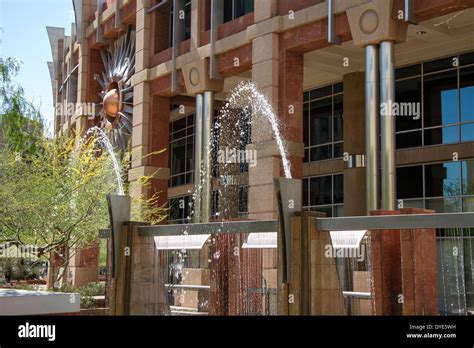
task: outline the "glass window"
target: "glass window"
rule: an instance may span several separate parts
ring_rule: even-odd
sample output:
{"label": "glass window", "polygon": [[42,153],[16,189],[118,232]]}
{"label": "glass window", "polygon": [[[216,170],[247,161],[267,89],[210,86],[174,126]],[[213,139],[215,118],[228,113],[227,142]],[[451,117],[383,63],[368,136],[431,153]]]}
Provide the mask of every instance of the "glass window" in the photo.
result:
{"label": "glass window", "polygon": [[397,198],[402,199],[416,198],[423,197],[423,166],[411,166],[409,167],[403,167],[397,168]]}
{"label": "glass window", "polygon": [[310,178],[310,204],[313,206],[329,204],[332,204],[332,176],[325,176],[321,177]]}
{"label": "glass window", "polygon": [[461,126],[461,141],[464,142],[474,141],[474,123],[468,123],[470,124],[465,124]]}
{"label": "glass window", "polygon": [[460,212],[462,211],[461,202],[461,198],[458,197],[454,198],[448,198],[426,199],[426,209],[433,210],[438,213],[447,213]]}
{"label": "glass window", "polygon": [[332,86],[327,86],[325,87],[319,88],[311,90],[310,93],[310,98],[311,100],[318,99],[323,97],[330,96],[332,93]]}
{"label": "glass window", "polygon": [[338,96],[334,96],[334,141],[342,141],[343,139],[343,95],[336,95]]}
{"label": "glass window", "polygon": [[474,195],[474,160],[469,160],[467,161],[463,161],[462,164],[462,191],[463,195]]}
{"label": "glass window", "polygon": [[424,136],[425,138],[425,145],[449,144],[457,143],[459,138],[459,130],[458,126],[452,126],[448,127],[444,127],[429,129],[425,130]]}
{"label": "glass window", "polygon": [[311,162],[343,157],[343,96],[342,91],[343,87],[343,83],[336,84],[304,92],[307,101],[303,105],[303,133],[305,148],[305,155],[304,162]]}
{"label": "glass window", "polygon": [[332,98],[325,98],[311,103],[310,126],[311,137],[310,138],[310,146],[325,144],[326,143],[332,142]]}
{"label": "glass window", "polygon": [[474,67],[470,67],[461,69],[460,74],[460,98],[461,118],[461,122],[474,122]]}
{"label": "glass window", "polygon": [[335,84],[333,87],[333,92],[334,94],[343,93],[343,83],[342,82]]}
{"label": "glass window", "polygon": [[415,64],[417,65],[413,65],[396,69],[395,75],[396,79],[401,79],[414,76],[421,75],[421,64]]}
{"label": "glass window", "polygon": [[309,144],[309,136],[310,132],[309,125],[309,103],[304,103],[303,108],[303,132],[304,144]]}
{"label": "glass window", "polygon": [[194,114],[175,121],[170,124],[169,154],[170,164],[170,185],[171,187],[193,183],[194,163]]}
{"label": "glass window", "polygon": [[304,210],[316,211],[325,213],[328,217],[335,216],[343,216],[344,214],[343,206],[344,198],[344,192],[343,174],[336,174],[332,175],[307,178],[303,178],[303,206]]}
{"label": "glass window", "polygon": [[303,192],[302,203],[304,207],[307,206],[309,206],[309,199],[308,193],[309,193],[308,189],[309,183],[309,179],[303,179]]}
{"label": "glass window", "polygon": [[193,207],[193,201],[192,196],[184,196],[182,197],[178,197],[170,199],[168,203],[169,204],[168,223],[189,223],[192,217]]}
{"label": "glass window", "polygon": [[170,144],[171,150],[171,173],[182,173],[186,171],[186,160],[185,162],[186,154],[186,139],[183,138]]}
{"label": "glass window", "polygon": [[223,0],[224,6],[224,23],[229,22],[233,20],[243,16],[254,11],[254,0]]}
{"label": "glass window", "polygon": [[419,131],[410,132],[398,133],[396,136],[396,145],[397,149],[409,148],[422,146],[422,132],[421,130]]}
{"label": "glass window", "polygon": [[343,143],[341,142],[339,143],[335,143],[334,146],[334,150],[333,157],[335,158],[339,158],[343,157]]}
{"label": "glass window", "polygon": [[306,90],[303,94],[303,102],[305,102],[309,101],[309,92],[307,91]]}
{"label": "glass window", "polygon": [[461,192],[460,183],[461,185],[460,170],[460,162],[449,162],[445,163],[425,165],[425,191],[426,197],[440,197],[459,196]]}
{"label": "glass window", "polygon": [[474,52],[469,52],[471,53],[462,54],[460,57],[460,65],[462,66],[467,65],[474,64]]}
{"label": "glass window", "polygon": [[420,114],[418,120],[417,117],[410,117],[406,116],[400,117],[396,117],[396,132],[422,128],[421,127],[421,101],[421,77],[416,77],[418,78],[409,79],[396,82],[396,101],[400,103],[418,103]]}
{"label": "glass window", "polygon": [[456,70],[443,73],[425,76],[424,81],[424,126],[428,127],[453,124],[458,122],[458,100],[457,77]]}
{"label": "glass window", "polygon": [[426,62],[423,65],[423,70],[425,74],[428,73],[443,70],[449,69],[454,67],[454,59],[457,57],[447,57],[449,58],[444,58],[432,61]]}
{"label": "glass window", "polygon": [[[474,65],[474,51],[464,54],[406,67],[396,69],[396,101],[402,103],[421,103],[421,119],[417,120],[409,117],[396,117],[397,149],[434,145],[474,141],[473,127],[474,121]],[[454,57],[459,59],[459,66],[454,64]],[[423,66],[423,72],[419,68]],[[423,85],[423,93],[420,92]]]}
{"label": "glass window", "polygon": [[338,175],[334,175],[333,180],[333,202],[334,204],[339,203],[343,203],[344,193],[344,183],[343,176],[344,175],[340,174]]}
{"label": "glass window", "polygon": [[310,161],[313,162],[330,159],[332,158],[331,149],[331,145],[327,145],[323,146],[320,146],[314,147],[310,149]]}
{"label": "glass window", "polygon": [[239,189],[239,217],[245,217],[248,213],[248,186],[240,186]]}

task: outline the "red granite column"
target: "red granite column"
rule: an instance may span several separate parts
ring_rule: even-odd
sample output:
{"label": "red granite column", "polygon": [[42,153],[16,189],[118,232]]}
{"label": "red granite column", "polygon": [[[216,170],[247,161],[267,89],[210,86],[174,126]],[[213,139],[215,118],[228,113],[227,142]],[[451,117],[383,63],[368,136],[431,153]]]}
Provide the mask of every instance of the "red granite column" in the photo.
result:
{"label": "red granite column", "polygon": [[[439,315],[438,302],[437,269],[436,229],[406,229],[401,231],[401,261],[402,273],[403,299],[403,315]],[[401,214],[431,214],[435,211],[412,208],[401,209]]]}
{"label": "red granite column", "polygon": [[231,235],[225,234],[211,235],[212,242],[210,248],[210,282],[211,280],[210,289],[211,289],[209,303],[209,314],[212,315],[225,316],[229,314],[229,270],[228,265],[229,259],[229,255],[232,251],[231,244]]}
{"label": "red granite column", "polygon": [[293,178],[302,178],[303,153],[298,155],[297,144],[303,144],[303,80],[304,58],[303,54],[282,49],[279,56],[279,82],[278,105],[278,116],[281,123],[281,130],[283,138],[288,142],[292,142],[288,146],[289,159],[291,163],[291,173]]}
{"label": "red granite column", "polygon": [[102,89],[99,83],[95,78],[96,73],[101,75],[104,71],[104,67],[100,53],[100,50],[96,49],[90,49],[89,54],[89,67],[88,71],[87,92],[87,102],[101,102],[100,93]]}
{"label": "red granite column", "polygon": [[170,109],[170,98],[153,96],[151,106],[152,110],[151,113],[149,129],[149,153],[165,151],[161,153],[149,156],[148,163],[149,166],[157,170],[155,177],[151,181],[151,186],[148,193],[150,197],[154,194],[158,194],[159,196],[157,203],[159,206],[165,204],[168,200],[168,196],[167,192],[168,188],[169,172],[169,131]]}
{"label": "red granite column", "polygon": [[[400,315],[402,312],[402,288],[400,238],[400,230],[370,230],[371,240],[371,272],[373,285],[372,290],[372,310],[374,315]],[[387,215],[396,215],[401,214],[397,211],[392,211],[378,210],[370,212],[372,216]]]}

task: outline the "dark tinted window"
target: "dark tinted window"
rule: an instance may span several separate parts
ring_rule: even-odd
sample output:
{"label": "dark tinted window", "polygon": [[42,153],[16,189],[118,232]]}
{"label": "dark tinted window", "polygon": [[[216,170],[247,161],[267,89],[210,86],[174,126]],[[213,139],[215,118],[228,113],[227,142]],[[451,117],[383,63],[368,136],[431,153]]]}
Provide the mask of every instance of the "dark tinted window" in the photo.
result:
{"label": "dark tinted window", "polygon": [[423,70],[425,74],[427,73],[448,69],[455,67],[454,62],[455,57],[448,57],[450,58],[445,58],[432,61],[423,63]]}
{"label": "dark tinted window", "polygon": [[311,113],[310,117],[311,137],[311,146],[323,144],[328,143],[332,141],[332,98],[327,98],[312,102],[311,103]]}
{"label": "dark tinted window", "polygon": [[460,103],[461,111],[460,109],[461,117],[461,122],[474,122],[474,67],[468,67],[460,70]]}
{"label": "dark tinted window", "polygon": [[333,183],[334,195],[333,200],[334,198],[334,204],[343,203],[344,199],[344,184],[343,175],[341,174],[339,175],[334,175]]}
{"label": "dark tinted window", "polygon": [[415,166],[411,167],[405,167],[397,168],[397,196],[399,199],[416,198],[423,197],[423,166]]}
{"label": "dark tinted window", "polygon": [[400,103],[417,103],[418,107],[419,115],[396,117],[396,131],[404,131],[412,129],[417,129],[421,128],[422,123],[421,119],[422,119],[421,115],[422,111],[421,104],[421,77],[409,79],[396,82],[396,101]]}
{"label": "dark tinted window", "polygon": [[425,189],[426,197],[443,197],[456,196],[460,194],[460,162],[449,162],[451,163],[446,163],[427,165],[425,167]]}
{"label": "dark tinted window", "polygon": [[223,0],[224,6],[224,23],[229,22],[233,20],[243,16],[254,11],[254,0]]}
{"label": "dark tinted window", "polygon": [[410,66],[396,69],[395,75],[396,79],[400,79],[408,77],[416,76],[421,74],[421,64],[417,64]]}
{"label": "dark tinted window", "polygon": [[310,178],[310,205],[314,206],[319,205],[332,204],[332,191],[331,193],[332,187],[332,176],[326,176],[322,177]]}
{"label": "dark tinted window", "polygon": [[424,83],[424,123],[425,127],[444,125],[450,124],[458,122],[458,100],[457,77],[457,71],[450,71],[443,73],[425,76]]}

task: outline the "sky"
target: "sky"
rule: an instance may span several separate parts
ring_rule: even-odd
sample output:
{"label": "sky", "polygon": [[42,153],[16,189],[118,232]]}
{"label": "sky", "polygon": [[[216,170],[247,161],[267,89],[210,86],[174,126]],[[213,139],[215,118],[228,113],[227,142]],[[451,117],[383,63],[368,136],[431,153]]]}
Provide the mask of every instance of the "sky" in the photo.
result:
{"label": "sky", "polygon": [[74,20],[72,0],[0,0],[0,57],[4,58],[11,57],[15,58],[22,62],[20,73],[14,80],[25,89],[25,97],[41,110],[42,115],[51,131],[54,117],[54,109],[51,82],[47,62],[52,60],[50,45],[46,29],[47,26],[60,27],[65,28],[66,35],[70,35],[71,24]]}

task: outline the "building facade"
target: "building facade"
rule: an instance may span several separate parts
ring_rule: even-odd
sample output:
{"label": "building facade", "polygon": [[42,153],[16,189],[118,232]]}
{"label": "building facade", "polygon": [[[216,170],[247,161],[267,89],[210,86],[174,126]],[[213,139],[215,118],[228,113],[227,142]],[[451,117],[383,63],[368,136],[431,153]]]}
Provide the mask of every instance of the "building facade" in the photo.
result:
{"label": "building facade", "polygon": [[[330,216],[366,215],[373,192],[367,187],[366,172],[370,168],[366,118],[367,110],[376,100],[367,100],[368,47],[373,46],[384,55],[384,42],[393,42],[395,108],[388,104],[395,121],[393,129],[396,196],[396,209],[412,207],[443,212],[474,211],[474,0],[413,1],[413,13],[406,9],[404,1],[351,0],[343,1],[303,0],[156,1],[150,0],[74,0],[76,21],[68,38],[60,28],[48,28],[54,60],[49,63],[56,105],[74,105],[73,109],[56,108],[55,133],[79,135],[95,125],[123,134],[133,158],[128,176],[133,195],[160,193],[160,203],[169,202],[169,223],[192,222],[194,184],[196,179],[196,144],[201,137],[196,116],[202,114],[202,102],[212,106],[209,115],[218,114],[230,92],[242,81],[252,81],[266,97],[277,114],[293,177],[302,179],[303,209],[323,212]],[[217,164],[212,181],[211,218],[273,219],[278,215],[273,181],[284,174],[275,138],[270,129],[253,122],[245,132],[244,148],[257,148],[258,165],[240,167],[229,174]],[[440,314],[464,314],[474,309],[474,243],[472,230],[438,230],[438,284]],[[270,287],[276,287],[276,258],[273,250],[264,250],[256,259],[263,264],[262,276]],[[211,250],[189,252],[185,267],[200,270],[195,279],[205,279]],[[120,113],[113,115],[104,110],[104,97],[117,90],[125,97]],[[140,176],[154,174],[151,189],[133,185]],[[134,69],[114,80],[109,73],[133,64]],[[126,61],[114,57],[114,52],[134,52]],[[225,176],[232,176],[232,185],[223,184]],[[154,156],[147,155],[165,148],[165,153]],[[380,159],[383,169],[387,159],[383,154]],[[462,257],[452,257],[453,247]],[[381,127],[388,126],[381,115]],[[222,197],[233,197],[229,204]]]}

